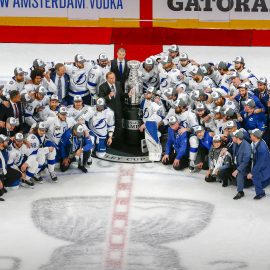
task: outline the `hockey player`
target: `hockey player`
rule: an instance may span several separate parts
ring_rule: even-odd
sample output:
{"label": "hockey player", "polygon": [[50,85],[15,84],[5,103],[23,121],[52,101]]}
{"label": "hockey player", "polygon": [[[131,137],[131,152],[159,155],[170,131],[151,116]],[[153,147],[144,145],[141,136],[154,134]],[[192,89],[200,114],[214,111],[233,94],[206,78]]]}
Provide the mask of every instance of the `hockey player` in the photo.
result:
{"label": "hockey player", "polygon": [[68,64],[65,65],[66,69],[66,73],[70,76],[70,87],[68,95],[68,104],[73,104],[73,99],[75,95],[77,95],[81,96],[85,104],[91,104],[91,100],[90,96],[89,91],[87,88],[88,75],[90,70],[93,66],[93,62],[92,61],[88,61],[80,54],[76,54],[75,57],[74,63]]}
{"label": "hockey player", "polygon": [[62,136],[66,130],[67,130],[76,124],[76,121],[71,117],[67,117],[68,113],[67,108],[63,106],[62,105],[56,115],[48,117],[44,123],[45,126],[47,130],[45,140],[45,146],[48,147],[54,147],[56,150],[56,161],[59,161],[60,157],[59,148],[59,144]]}
{"label": "hockey player", "polygon": [[217,69],[215,69],[215,67],[213,63],[207,63],[200,66],[200,68],[204,71],[204,75],[207,76],[214,82],[215,86],[215,87],[219,87],[220,83],[221,85],[222,77]]}
{"label": "hockey player", "polygon": [[179,62],[177,66],[177,67],[180,71],[185,77],[191,77],[190,71],[191,71],[193,66],[186,53],[181,53],[179,57]]}
{"label": "hockey player", "polygon": [[170,46],[168,50],[168,54],[172,59],[174,64],[177,65],[179,62],[179,46],[174,44]]}
{"label": "hockey player", "polygon": [[174,115],[169,118],[168,140],[167,138],[167,140],[165,154],[162,158],[162,162],[164,165],[173,164],[173,168],[176,170],[181,170],[187,167],[188,167],[189,163],[188,154],[189,154],[188,133],[187,131],[183,132],[179,132],[180,128],[181,128],[177,119]]}
{"label": "hockey player", "polygon": [[41,170],[45,168],[47,166],[52,181],[55,182],[57,181],[57,176],[54,170],[55,168],[55,161],[56,151],[54,147],[46,147],[45,144],[45,139],[46,127],[43,121],[38,123],[34,124],[31,129],[32,134],[31,132],[27,137],[27,141],[30,145],[30,154],[36,154],[37,156],[38,165],[38,169],[34,177],[35,181],[40,182],[38,183],[43,183],[43,179],[40,174]]}
{"label": "hockey player", "polygon": [[106,107],[105,99],[101,98],[98,98],[95,107],[91,107],[89,111],[84,117],[88,124],[90,131],[89,133],[93,144],[94,144],[94,150],[98,158],[104,158],[107,148],[107,144],[109,146],[112,144],[114,128],[115,128],[114,117],[114,113],[111,109]]}
{"label": "hockey player", "polygon": [[19,133],[18,133],[14,136],[14,140],[10,142],[9,146],[8,147],[8,166],[12,168],[21,172],[22,174],[22,183],[20,183],[24,186],[30,186],[30,187],[34,186],[33,178],[35,174],[38,169],[37,154],[33,152],[30,154],[31,150],[24,144],[24,138],[23,134]]}
{"label": "hockey player", "polygon": [[245,83],[245,82],[249,82],[254,86],[252,87],[257,88],[257,79],[255,75],[249,69],[245,68],[245,62],[243,57],[241,56],[237,56],[234,61],[233,61],[235,65],[234,66],[235,69],[238,73],[241,81]]}
{"label": "hockey player", "polygon": [[156,89],[160,88],[159,87],[159,74],[157,66],[154,62],[154,60],[150,58],[148,58],[143,62],[142,62],[139,70],[138,71],[139,81],[142,87],[144,93],[146,92],[147,88],[152,87],[153,87]]}
{"label": "hockey player", "polygon": [[229,152],[222,153],[223,145],[222,139],[220,135],[215,135],[213,138],[213,144],[209,152],[209,168],[206,175],[205,180],[206,182],[210,182],[221,181],[223,187],[227,187],[228,185],[228,180],[230,176],[232,168],[232,158]]}
{"label": "hockey player", "polygon": [[[7,192],[5,188],[5,187],[9,187],[14,185],[14,183],[19,181],[18,180],[22,177],[22,174],[18,171],[12,168],[7,166],[8,160],[8,152],[7,150],[9,138],[2,134],[0,134],[0,197],[5,193]],[[0,201],[4,201],[4,199],[0,198]]]}
{"label": "hockey player", "polygon": [[217,128],[214,121],[212,117],[212,113],[203,105],[205,104],[199,103],[196,105],[195,112],[197,117],[198,123],[198,125],[200,125],[204,127],[204,128],[213,132],[216,132]]}
{"label": "hockey player", "polygon": [[88,76],[87,88],[89,89],[91,97],[91,105],[95,105],[98,94],[99,86],[106,81],[106,75],[110,70],[110,63],[106,54],[102,53],[103,54],[100,54],[96,65],[90,69]]}
{"label": "hockey player", "polygon": [[14,135],[15,135],[17,131],[16,132],[16,127],[20,126],[19,125],[19,121],[15,119],[17,118],[12,117],[8,117],[10,118],[7,118],[5,125],[5,127],[1,128],[0,129],[0,134],[3,134],[10,138],[14,137]]}
{"label": "hockey player", "polygon": [[60,168],[63,172],[69,169],[70,166],[73,161],[78,160],[78,167],[82,172],[87,173],[88,171],[86,167],[85,167],[88,160],[91,154],[91,151],[93,147],[90,137],[85,135],[84,127],[80,124],[76,124],[76,125],[69,129],[64,133],[62,137],[59,145],[60,151]]}
{"label": "hockey player", "polygon": [[21,67],[16,67],[14,70],[14,75],[10,81],[8,81],[4,88],[4,91],[8,93],[13,90],[18,90],[21,92],[25,86],[26,82],[25,74],[26,75],[27,75],[27,71],[26,73]]}
{"label": "hockey player", "polygon": [[263,104],[265,111],[266,115],[269,111],[269,106],[270,108],[269,99],[269,91],[267,85],[267,78],[265,77],[260,77],[258,80],[257,84],[258,86],[254,91],[255,96],[257,96],[262,104]]}

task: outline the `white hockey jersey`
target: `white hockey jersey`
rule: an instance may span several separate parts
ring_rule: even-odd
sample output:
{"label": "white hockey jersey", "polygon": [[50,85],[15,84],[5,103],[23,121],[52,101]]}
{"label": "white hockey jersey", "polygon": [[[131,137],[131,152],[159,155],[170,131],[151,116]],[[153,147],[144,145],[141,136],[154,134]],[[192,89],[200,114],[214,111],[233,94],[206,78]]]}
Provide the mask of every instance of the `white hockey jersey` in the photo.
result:
{"label": "white hockey jersey", "polygon": [[110,70],[110,66],[102,67],[99,65],[95,65],[94,67],[90,69],[88,76],[87,87],[89,90],[91,95],[98,95],[99,86],[106,81],[106,75]]}
{"label": "white hockey jersey", "polygon": [[155,114],[159,116],[160,118],[160,122],[165,116],[165,110],[164,106],[161,101],[158,105],[160,106],[160,108],[157,112],[155,106],[155,102],[151,100],[143,99],[145,100],[142,100],[141,106],[143,117],[142,119],[144,123],[149,120],[150,120],[153,115]]}
{"label": "white hockey jersey", "polygon": [[30,144],[30,146],[29,150],[30,154],[45,155],[49,153],[49,149],[48,147],[44,147],[45,139],[45,134],[41,137],[37,135],[33,134],[29,134],[26,139]]}
{"label": "white hockey jersey", "polygon": [[170,87],[175,88],[180,84],[182,83],[181,77],[182,75],[180,71],[178,69],[174,68],[168,71],[167,71],[161,67],[159,70],[160,88],[161,92]]}
{"label": "white hockey jersey", "polygon": [[191,71],[193,67],[192,63],[188,63],[186,66],[182,66],[180,61],[178,65],[177,66],[177,67],[183,75],[187,77],[191,77],[190,71]]}
{"label": "white hockey jersey", "polygon": [[188,84],[188,88],[191,90],[203,90],[205,92],[211,92],[210,88],[211,89],[215,86],[213,82],[208,76],[204,76],[201,82],[197,82],[191,78],[189,79]]}
{"label": "white hockey jersey", "polygon": [[70,84],[69,95],[72,96],[78,95],[85,96],[89,94],[89,91],[87,87],[88,77],[89,72],[92,67],[93,67],[93,63],[91,61],[89,62],[85,62],[84,64],[84,68],[81,69],[77,67],[73,64],[65,65],[66,69],[66,73],[70,76]]}
{"label": "white hockey jersey", "polygon": [[244,81],[245,80],[249,80],[251,84],[252,84],[254,88],[257,88],[257,80],[256,76],[252,73],[250,69],[245,68],[240,72],[238,72],[240,80]]}
{"label": "white hockey jersey", "polygon": [[75,109],[74,105],[70,105],[67,107],[68,111],[69,117],[71,117],[77,121],[82,121],[83,124],[85,120],[85,115],[87,115],[88,111],[91,110],[91,107],[87,105],[83,105],[81,109]]}
{"label": "white hockey jersey", "polygon": [[158,70],[157,65],[154,65],[153,69],[149,72],[146,71],[143,67],[143,63],[141,63],[141,65],[138,71],[139,81],[142,86],[143,92],[144,93],[145,93],[148,87],[155,87],[155,89],[158,89],[159,85],[159,74]]}

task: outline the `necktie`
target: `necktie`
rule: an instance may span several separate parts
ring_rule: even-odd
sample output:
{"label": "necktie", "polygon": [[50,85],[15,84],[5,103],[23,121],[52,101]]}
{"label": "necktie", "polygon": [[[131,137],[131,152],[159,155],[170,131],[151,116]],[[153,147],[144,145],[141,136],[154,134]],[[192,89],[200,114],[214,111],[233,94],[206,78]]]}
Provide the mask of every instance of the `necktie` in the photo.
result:
{"label": "necktie", "polygon": [[14,103],[14,104],[15,118],[19,118],[19,111],[16,103]]}
{"label": "necktie", "polygon": [[63,97],[62,96],[62,86],[61,77],[58,77],[58,82],[57,86],[58,92],[59,101],[61,102]]}
{"label": "necktie", "polygon": [[122,78],[123,73],[123,69],[122,62],[119,62],[119,67],[120,77]]}
{"label": "necktie", "polygon": [[111,91],[114,92],[115,92],[115,88],[113,84],[111,87]]}

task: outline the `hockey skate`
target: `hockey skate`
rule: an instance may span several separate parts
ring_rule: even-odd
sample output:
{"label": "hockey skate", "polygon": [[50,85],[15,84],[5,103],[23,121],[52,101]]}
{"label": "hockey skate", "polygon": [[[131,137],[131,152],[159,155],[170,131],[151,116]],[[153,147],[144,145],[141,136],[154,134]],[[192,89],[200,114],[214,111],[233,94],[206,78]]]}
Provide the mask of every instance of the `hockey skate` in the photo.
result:
{"label": "hockey skate", "polygon": [[21,180],[21,184],[19,184],[23,187],[30,188],[34,188],[34,183],[32,179],[32,178],[28,180],[23,179]]}
{"label": "hockey skate", "polygon": [[58,180],[58,178],[55,172],[53,171],[54,172],[50,172],[50,175],[52,182],[57,182]]}
{"label": "hockey skate", "polygon": [[40,171],[39,173],[38,173],[33,176],[33,180],[38,183],[41,184],[45,183],[44,182],[43,176],[42,178]]}
{"label": "hockey skate", "polygon": [[198,166],[199,165],[196,165],[194,161],[191,160],[189,165],[189,169],[190,173],[195,173],[201,170]]}

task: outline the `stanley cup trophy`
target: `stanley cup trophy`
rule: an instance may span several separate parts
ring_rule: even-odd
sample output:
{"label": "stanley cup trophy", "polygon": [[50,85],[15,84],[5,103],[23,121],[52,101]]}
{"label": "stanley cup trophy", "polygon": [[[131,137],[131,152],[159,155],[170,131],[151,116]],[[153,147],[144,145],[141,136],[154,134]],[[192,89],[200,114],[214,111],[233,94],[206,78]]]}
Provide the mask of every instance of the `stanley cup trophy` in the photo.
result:
{"label": "stanley cup trophy", "polygon": [[142,95],[142,86],[139,82],[138,70],[140,66],[140,61],[133,60],[128,62],[127,64],[130,69],[129,77],[126,82],[125,89],[127,93],[131,91],[132,95],[130,98],[126,99],[125,113],[124,114],[123,125],[125,137],[125,144],[135,147],[140,150],[140,145],[143,134],[138,130],[142,122],[140,115],[140,99]]}

